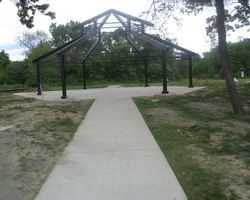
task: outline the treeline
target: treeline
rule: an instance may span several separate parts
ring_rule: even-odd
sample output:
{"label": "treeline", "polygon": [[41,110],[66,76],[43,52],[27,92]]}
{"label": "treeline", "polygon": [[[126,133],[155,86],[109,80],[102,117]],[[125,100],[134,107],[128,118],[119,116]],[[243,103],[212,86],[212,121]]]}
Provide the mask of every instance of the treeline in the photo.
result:
{"label": "treeline", "polygon": [[[90,83],[111,82],[143,82],[145,76],[144,65],[145,59],[125,40],[125,33],[123,29],[119,28],[111,32],[103,32],[101,41],[96,47],[85,63],[86,69],[86,81]],[[79,36],[80,32],[72,32],[70,28],[80,22],[71,21],[65,25],[52,23],[50,27],[51,39],[42,30],[35,33],[24,34],[18,37],[19,43],[26,47],[25,53],[27,57],[22,61],[10,61],[7,53],[3,49],[0,53],[0,84],[25,84],[36,83],[36,66],[31,62],[36,58],[66,43]],[[66,78],[67,84],[82,84],[83,80],[83,73],[82,60],[97,39],[93,37],[65,55],[66,63]],[[209,52],[204,53],[204,58],[197,55],[193,57],[193,78],[215,78],[223,78],[222,71],[218,55],[218,48],[216,47]],[[229,55],[232,68],[235,77],[240,77],[240,68],[245,68],[247,76],[249,75],[250,59],[250,39],[245,39],[239,42],[228,44]],[[161,82],[162,76],[161,51],[149,44],[142,41],[136,37],[131,38],[147,58],[148,64],[148,69],[147,73],[149,82]],[[188,64],[187,55],[170,48],[167,54],[167,76],[170,81],[177,81],[188,78]],[[41,70],[42,83],[51,85],[53,84],[57,85],[61,84],[61,78],[59,58],[54,55],[39,63]]]}
{"label": "treeline", "polygon": [[[244,39],[240,41],[235,43],[228,42],[228,51],[231,68],[234,75],[234,77],[239,78],[240,76],[240,71],[243,67],[245,69],[245,73],[246,77],[250,77],[250,39]],[[219,59],[218,50],[218,46],[214,48],[209,52],[204,53],[204,57],[200,58],[196,61],[195,66],[193,72],[194,77],[201,79],[207,78],[212,79],[222,79],[224,78],[221,65]]]}

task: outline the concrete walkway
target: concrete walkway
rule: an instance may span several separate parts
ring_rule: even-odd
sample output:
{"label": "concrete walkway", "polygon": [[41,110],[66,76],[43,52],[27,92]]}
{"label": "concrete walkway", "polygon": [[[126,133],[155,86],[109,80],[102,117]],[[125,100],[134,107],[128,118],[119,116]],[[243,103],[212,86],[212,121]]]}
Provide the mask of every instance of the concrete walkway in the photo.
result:
{"label": "concrete walkway", "polygon": [[[94,103],[76,132],[74,137],[66,149],[62,157],[47,179],[36,198],[36,200],[53,200],[57,199],[64,200],[74,199],[79,200],[158,200],[162,199],[171,200],[183,200],[187,198],[173,172],[134,103],[131,97],[136,96],[149,96],[156,95],[161,93],[161,87],[135,88],[122,88],[110,87],[112,88],[68,91],[69,99],[95,99]],[[201,88],[175,87],[168,87],[169,95],[178,94],[194,91]],[[43,96],[44,100],[60,100],[61,91],[57,92],[44,92]],[[33,93],[23,93],[19,95],[38,97]]]}

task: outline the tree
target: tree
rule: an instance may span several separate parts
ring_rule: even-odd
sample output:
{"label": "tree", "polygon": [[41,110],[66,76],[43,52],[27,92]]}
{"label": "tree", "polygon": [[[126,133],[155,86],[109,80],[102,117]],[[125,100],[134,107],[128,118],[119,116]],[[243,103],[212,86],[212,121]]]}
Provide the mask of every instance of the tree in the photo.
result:
{"label": "tree", "polygon": [[28,77],[28,67],[25,61],[13,61],[15,62],[10,62],[7,66],[5,70],[5,76],[3,78],[4,83],[9,85],[12,84],[25,84]]}
{"label": "tree", "polygon": [[49,28],[49,30],[52,36],[52,42],[55,47],[58,47],[80,36],[80,32],[78,31],[73,31],[71,28],[79,24],[79,22],[77,21],[71,21],[64,25],[65,24],[62,24],[52,23]]}
{"label": "tree", "polygon": [[21,34],[23,35],[18,36],[16,39],[17,42],[22,46],[26,48],[24,51],[24,55],[28,56],[33,48],[35,48],[39,43],[43,42],[47,42],[49,39],[49,35],[43,31],[42,30],[38,30],[35,32],[30,32],[26,31]]}
{"label": "tree", "polygon": [[10,63],[9,56],[3,49],[0,53],[0,70],[5,68],[8,63]]}
{"label": "tree", "polygon": [[[49,43],[47,42],[40,42],[36,47],[32,48],[28,56],[29,70],[28,68],[29,77],[28,82],[31,83],[32,83],[36,82],[36,69],[35,65],[31,62],[35,59],[52,50],[52,49]],[[47,68],[43,69],[43,71],[41,70],[43,73],[49,74],[49,72],[46,72],[46,69],[50,67],[54,67],[53,65],[51,66],[48,63]],[[48,75],[51,76],[53,76],[53,74]],[[56,56],[51,56],[52,58]]]}
{"label": "tree", "polygon": [[20,22],[24,25],[26,25],[26,27],[31,28],[35,25],[33,24],[34,20],[34,17],[36,13],[37,10],[46,16],[49,16],[52,20],[55,19],[55,13],[50,11],[47,11],[49,7],[49,4],[47,3],[39,4],[39,0],[11,0],[16,6],[18,9],[17,15],[18,15]]}
{"label": "tree", "polygon": [[9,56],[3,49],[0,53],[0,84],[4,84],[5,70],[8,64],[10,63]]}
{"label": "tree", "polygon": [[223,69],[224,76],[225,78],[229,96],[234,113],[238,114],[243,115],[245,114],[239,98],[233,78],[232,70],[231,70],[228,53],[227,46],[226,35],[225,18],[226,20],[225,13],[224,4],[223,0],[216,0],[215,2],[216,6],[217,18],[216,17],[217,22],[218,42],[219,51],[220,59]]}
{"label": "tree", "polygon": [[[223,68],[223,71],[226,82],[227,87],[229,96],[234,113],[241,115],[245,114],[239,98],[233,78],[232,70],[231,70],[228,53],[227,47],[226,34],[226,26],[230,22],[236,22],[235,28],[240,28],[240,27],[249,25],[250,11],[249,0],[238,0],[234,7],[234,12],[230,14],[225,9],[224,4],[224,0],[191,0],[174,0],[173,3],[180,6],[180,12],[190,14],[188,13],[193,13],[197,14],[198,12],[203,11],[204,7],[209,6],[215,6],[216,10],[216,22],[215,24],[217,29],[218,37],[218,50],[221,64]],[[155,11],[160,12],[173,12],[171,7],[166,3],[170,1],[164,0],[153,0],[152,6],[153,4],[155,8],[158,3],[158,6]]]}
{"label": "tree", "polygon": [[234,74],[240,74],[240,69],[245,67],[247,75],[249,73],[250,63],[250,39],[245,39],[236,43],[228,43],[228,49],[230,61],[231,66]]}

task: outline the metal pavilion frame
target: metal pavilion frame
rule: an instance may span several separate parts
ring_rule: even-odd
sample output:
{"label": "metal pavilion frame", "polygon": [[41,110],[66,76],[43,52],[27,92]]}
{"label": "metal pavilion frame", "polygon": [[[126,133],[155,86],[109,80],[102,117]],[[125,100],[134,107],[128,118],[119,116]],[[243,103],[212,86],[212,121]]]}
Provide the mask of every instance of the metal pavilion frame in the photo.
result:
{"label": "metal pavilion frame", "polygon": [[[92,53],[97,45],[101,40],[101,30],[112,13],[119,22],[125,29],[125,37],[129,44],[134,47],[143,59],[145,68],[145,87],[149,86],[148,85],[148,79],[147,74],[148,60],[146,56],[140,49],[136,44],[130,37],[130,35],[135,36],[152,45],[160,49],[162,57],[162,68],[163,94],[169,93],[167,90],[166,53],[169,49],[171,47],[188,54],[189,60],[189,87],[193,87],[192,78],[192,56],[196,54],[191,51],[174,44],[161,39],[146,33],[145,32],[145,26],[153,27],[154,24],[136,17],[132,16],[116,10],[111,9],[73,27],[72,30],[81,30],[81,35],[77,38],[39,57],[31,62],[36,63],[37,75],[38,95],[41,95],[41,78],[40,69],[42,60],[52,55],[52,54],[56,54],[60,59],[61,74],[62,84],[62,94],[61,98],[63,99],[67,98],[66,88],[65,55],[67,52],[74,48],[93,37],[97,37],[97,39],[92,46],[84,56],[81,61],[83,69],[83,79],[84,89],[86,89],[86,76],[85,63],[88,58]],[[85,33],[85,26],[90,24],[93,23],[94,27],[92,31],[88,33]],[[132,23],[130,22],[139,23],[139,32],[132,29]],[[101,24],[96,21],[102,19]]]}

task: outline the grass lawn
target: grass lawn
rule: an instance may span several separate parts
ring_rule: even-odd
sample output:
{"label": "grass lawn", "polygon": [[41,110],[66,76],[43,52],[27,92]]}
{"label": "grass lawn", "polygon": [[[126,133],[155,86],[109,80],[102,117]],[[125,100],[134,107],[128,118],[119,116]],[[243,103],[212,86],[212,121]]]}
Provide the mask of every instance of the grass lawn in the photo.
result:
{"label": "grass lawn", "polygon": [[[159,96],[140,98],[135,98],[134,100],[161,149],[176,175],[184,190],[189,200],[195,199],[199,200],[212,199],[229,200],[250,199],[250,115],[246,114],[244,117],[233,114],[225,86],[221,83],[216,83],[220,87],[211,86],[201,91],[180,96]],[[249,99],[250,87],[240,86],[236,87],[242,102]],[[250,112],[247,106],[243,104],[246,112]]]}

